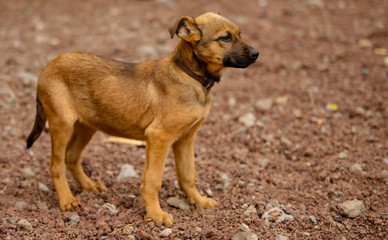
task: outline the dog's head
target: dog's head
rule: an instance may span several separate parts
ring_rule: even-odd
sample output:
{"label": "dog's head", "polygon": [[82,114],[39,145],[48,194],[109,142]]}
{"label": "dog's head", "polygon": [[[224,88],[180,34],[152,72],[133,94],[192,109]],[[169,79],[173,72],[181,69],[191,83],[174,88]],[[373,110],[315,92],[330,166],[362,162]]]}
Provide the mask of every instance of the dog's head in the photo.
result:
{"label": "dog's head", "polygon": [[186,17],[179,18],[169,29],[171,39],[175,34],[181,39],[191,44],[195,54],[200,60],[204,62],[210,67],[215,70],[220,70],[225,67],[245,68],[252,64],[258,58],[259,52],[241,39],[241,32],[239,27],[226,18],[215,12],[208,12],[196,18]]}

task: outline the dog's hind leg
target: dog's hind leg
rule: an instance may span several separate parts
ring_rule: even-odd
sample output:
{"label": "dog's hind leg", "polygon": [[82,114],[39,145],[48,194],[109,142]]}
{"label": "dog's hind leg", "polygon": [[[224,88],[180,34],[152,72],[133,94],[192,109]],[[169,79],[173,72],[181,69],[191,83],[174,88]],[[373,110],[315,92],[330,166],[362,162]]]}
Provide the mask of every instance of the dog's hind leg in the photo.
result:
{"label": "dog's hind leg", "polygon": [[50,160],[50,170],[58,197],[61,211],[66,211],[70,210],[75,207],[78,207],[80,204],[75,198],[71,192],[68,183],[66,176],[66,167],[65,160],[66,150],[72,136],[74,127],[74,122],[64,120],[58,117],[62,115],[51,115],[49,119],[49,123],[52,146],[52,154]]}
{"label": "dog's hind leg", "polygon": [[66,154],[66,162],[67,166],[76,180],[77,180],[85,191],[92,192],[107,191],[107,188],[101,183],[95,182],[88,177],[85,173],[83,168],[81,164],[81,158],[82,152],[96,131],[93,129],[86,126],[82,124],[76,123],[74,129],[73,137],[67,149]]}
{"label": "dog's hind leg", "polygon": [[49,167],[57,194],[61,210],[66,211],[79,206],[80,204],[75,198],[71,192],[66,176],[66,162],[65,164],[66,151],[73,135],[74,131],[74,126],[78,118],[78,115],[73,105],[74,104],[66,87],[57,76],[49,76],[49,78],[42,74],[38,84],[38,91],[42,105],[46,113],[49,126],[52,148]]}

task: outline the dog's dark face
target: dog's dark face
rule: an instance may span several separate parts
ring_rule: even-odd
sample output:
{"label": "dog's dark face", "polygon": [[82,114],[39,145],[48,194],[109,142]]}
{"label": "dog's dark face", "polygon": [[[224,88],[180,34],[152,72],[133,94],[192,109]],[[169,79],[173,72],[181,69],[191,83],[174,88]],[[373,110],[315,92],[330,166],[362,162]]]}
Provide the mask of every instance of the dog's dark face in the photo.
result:
{"label": "dog's dark face", "polygon": [[245,68],[255,62],[258,57],[259,53],[257,50],[250,46],[241,39],[241,32],[239,27],[226,18],[214,12],[208,12],[194,19],[188,17],[184,17],[178,20],[176,24],[170,28],[171,35],[176,34],[184,40],[191,43],[197,57],[208,65],[213,70],[220,70],[225,67]]}

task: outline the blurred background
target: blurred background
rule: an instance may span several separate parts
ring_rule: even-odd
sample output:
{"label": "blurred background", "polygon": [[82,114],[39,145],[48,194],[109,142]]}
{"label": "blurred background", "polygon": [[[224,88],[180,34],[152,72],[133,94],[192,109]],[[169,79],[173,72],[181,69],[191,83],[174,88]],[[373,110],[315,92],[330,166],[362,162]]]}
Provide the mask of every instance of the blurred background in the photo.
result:
{"label": "blurred background", "polygon": [[[176,239],[228,239],[232,237],[256,236],[260,239],[387,239],[388,187],[388,0],[241,0],[237,1],[131,0],[92,0],[77,1],[19,0],[0,2],[0,216],[0,237],[5,239],[34,238],[159,239],[164,229],[143,221],[144,207],[139,193],[140,179],[135,177],[123,180],[117,179],[123,164],[131,164],[139,176],[143,169],[144,149],[125,144],[107,141],[105,134],[97,134],[84,152],[84,163],[87,173],[94,179],[102,180],[110,189],[108,193],[85,194],[74,180],[69,180],[72,190],[83,205],[82,209],[69,213],[60,212],[48,167],[51,146],[49,135],[44,133],[31,150],[25,151],[25,138],[32,127],[35,115],[36,81],[41,70],[55,57],[66,52],[83,51],[130,62],[137,62],[165,57],[175,48],[178,38],[170,39],[168,28],[180,16],[196,16],[214,9],[240,26],[243,39],[261,52],[258,61],[248,69],[226,69],[221,80],[212,90],[213,107],[209,116],[199,133],[196,143],[198,186],[202,193],[220,201],[220,207],[213,210],[201,210],[192,206],[186,211],[165,202],[170,196],[186,199],[177,188],[173,157],[168,158],[160,198],[162,208],[172,214],[176,221],[167,236]],[[356,216],[350,216],[344,209],[351,200],[358,200]],[[268,211],[279,208],[271,215]]]}

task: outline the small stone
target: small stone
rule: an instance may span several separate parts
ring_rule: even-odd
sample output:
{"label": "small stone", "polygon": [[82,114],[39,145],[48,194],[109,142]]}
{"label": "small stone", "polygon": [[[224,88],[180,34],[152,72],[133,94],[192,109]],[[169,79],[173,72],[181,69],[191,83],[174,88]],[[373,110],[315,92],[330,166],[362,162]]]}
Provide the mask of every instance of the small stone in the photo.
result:
{"label": "small stone", "polygon": [[317,220],[315,216],[309,216],[309,220],[313,223],[317,223]]}
{"label": "small stone", "polygon": [[19,201],[15,203],[15,208],[20,209],[22,209],[27,206],[27,203],[23,201]]}
{"label": "small stone", "polygon": [[302,119],[304,117],[302,111],[299,109],[293,109],[292,114],[293,112],[294,117],[298,119]]}
{"label": "small stone", "polygon": [[128,164],[124,164],[121,168],[119,175],[118,174],[117,179],[118,181],[122,180],[126,180],[130,178],[139,178],[139,176],[137,172],[135,170],[132,165]]}
{"label": "small stone", "polygon": [[22,171],[22,176],[26,179],[30,179],[34,177],[35,175],[35,173],[29,168],[23,168]]}
{"label": "small stone", "polygon": [[346,217],[353,218],[357,217],[358,216],[363,212],[366,211],[366,210],[362,201],[357,200],[353,200],[351,201],[347,201],[338,205],[339,210],[341,215]]}
{"label": "small stone", "polygon": [[227,173],[219,173],[220,181],[221,182],[214,187],[218,190],[222,190],[226,193],[229,189],[230,183],[231,181]]}
{"label": "small stone", "polygon": [[275,207],[267,211],[260,217],[266,221],[266,223],[275,222],[281,223],[285,221],[293,221],[294,219],[295,218],[291,215],[286,214],[283,210],[277,207]]}
{"label": "small stone", "polygon": [[273,208],[275,207],[270,203],[269,203],[265,206],[265,210],[268,211],[272,209]]}
{"label": "small stone", "polygon": [[350,169],[351,172],[354,173],[362,173],[363,171],[361,164],[355,163],[357,164],[353,164]]}
{"label": "small stone", "polygon": [[27,230],[29,231],[33,229],[33,228],[30,222],[29,223],[26,219],[22,219],[17,222],[17,226],[21,228],[22,229]]}
{"label": "small stone", "polygon": [[347,154],[345,152],[341,152],[338,154],[338,158],[343,159],[344,159],[348,158]]}
{"label": "small stone", "polygon": [[71,226],[75,226],[80,222],[80,218],[79,215],[75,214],[71,215],[68,219],[70,227]]}
{"label": "small stone", "polygon": [[104,204],[100,207],[98,211],[100,212],[104,210],[102,209],[106,209],[109,210],[110,214],[110,215],[114,216],[118,214],[119,211],[116,209],[115,205],[114,205],[110,203],[106,203]]}
{"label": "small stone", "polygon": [[46,202],[37,201],[36,204],[38,208],[42,211],[47,211],[49,210]]}
{"label": "small stone", "polygon": [[384,158],[383,162],[388,165],[388,158]]}
{"label": "small stone", "polygon": [[12,216],[8,218],[3,218],[3,223],[7,221],[7,220],[12,224],[16,224],[18,222],[18,218],[16,216]]}
{"label": "small stone", "polygon": [[258,236],[251,232],[251,231],[247,225],[243,224],[241,224],[237,233],[232,236],[232,240],[258,240]]}
{"label": "small stone", "polygon": [[388,171],[386,170],[382,170],[380,174],[381,177],[384,178],[388,178]]}
{"label": "small stone", "polygon": [[324,4],[323,0],[306,0],[306,2],[307,6],[315,8],[324,8]]}
{"label": "small stone", "polygon": [[358,41],[358,45],[362,48],[371,48],[373,44],[369,39],[361,39]]}
{"label": "small stone", "polygon": [[280,96],[276,98],[275,101],[278,105],[286,105],[288,101],[288,96]]}
{"label": "small stone", "polygon": [[42,182],[38,182],[38,188],[43,192],[48,193],[49,192],[49,188],[43,183]]}
{"label": "small stone", "polygon": [[211,189],[210,188],[206,188],[208,189],[205,189],[206,194],[210,197],[214,196],[213,195],[213,193]]}
{"label": "small stone", "polygon": [[232,97],[228,99],[228,103],[230,107],[234,107],[235,106],[237,102],[235,98]]}
{"label": "small stone", "polygon": [[38,76],[33,73],[26,71],[21,71],[20,73],[19,71],[18,77],[22,78],[23,80],[23,85],[28,86],[32,83],[33,83],[37,82]]}
{"label": "small stone", "polygon": [[167,201],[168,205],[169,205],[176,208],[184,210],[188,210],[190,207],[190,205],[184,200],[177,197],[171,197],[167,199]]}
{"label": "small stone", "polygon": [[246,210],[244,213],[245,215],[256,214],[257,213],[257,209],[253,206],[255,205],[250,205]]}
{"label": "small stone", "polygon": [[288,240],[289,238],[287,236],[279,235],[277,236],[276,236],[275,240]]}
{"label": "small stone", "polygon": [[172,232],[171,228],[167,228],[165,229],[159,233],[159,235],[161,238],[165,238],[172,234]]}
{"label": "small stone", "polygon": [[273,99],[271,98],[265,98],[261,99],[258,99],[260,100],[256,101],[255,105],[256,109],[264,111],[267,111],[271,109],[273,105]]}
{"label": "small stone", "polygon": [[387,66],[388,66],[388,56],[384,57],[384,65]]}
{"label": "small stone", "polygon": [[269,163],[269,159],[267,158],[259,158],[257,161],[258,165],[264,168],[265,168],[267,167]]}
{"label": "small stone", "polygon": [[255,115],[252,113],[248,113],[244,115],[239,118],[238,121],[242,123],[247,127],[251,127],[255,125],[256,119]]}

